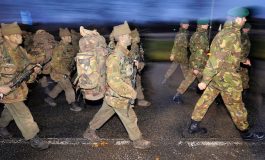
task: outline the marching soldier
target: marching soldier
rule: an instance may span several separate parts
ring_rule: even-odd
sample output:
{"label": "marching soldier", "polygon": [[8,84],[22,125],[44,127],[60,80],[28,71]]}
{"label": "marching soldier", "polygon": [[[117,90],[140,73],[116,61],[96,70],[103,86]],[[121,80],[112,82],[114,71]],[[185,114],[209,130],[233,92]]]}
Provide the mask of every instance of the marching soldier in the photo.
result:
{"label": "marching soldier", "polygon": [[180,24],[179,32],[176,35],[173,47],[171,52],[170,59],[172,62],[169,68],[164,76],[164,78],[162,82],[162,84],[165,84],[166,82],[175,71],[177,68],[179,64],[180,66],[185,79],[188,72],[188,50],[187,50],[189,42],[188,41],[188,34],[189,22],[187,21],[182,21]]}
{"label": "marching soldier", "polygon": [[[38,137],[37,134],[39,131],[38,125],[34,120],[29,109],[23,102],[26,98],[28,93],[28,89],[26,83],[24,82],[18,87],[14,89],[9,87],[12,82],[11,81],[19,75],[21,74],[24,69],[28,69],[30,67],[30,63],[27,56],[26,50],[19,45],[22,43],[22,32],[20,28],[17,23],[7,24],[2,24],[2,33],[4,37],[3,47],[1,48],[0,55],[0,92],[3,96],[0,102],[5,105],[4,109],[2,112],[0,120],[0,137],[10,137],[11,135],[6,128],[13,119],[21,132],[25,140],[29,140],[32,147],[41,150],[49,148],[49,144]],[[40,70],[39,66],[34,68],[35,73],[38,73]]]}
{"label": "marching soldier", "polygon": [[82,110],[82,108],[77,105],[75,96],[75,92],[73,88],[72,84],[70,80],[70,76],[74,63],[74,59],[75,55],[74,50],[71,44],[71,35],[68,29],[67,28],[63,29],[60,28],[60,30],[59,34],[62,40],[61,41],[58,46],[54,49],[52,57],[51,66],[51,71],[50,75],[51,77],[57,84],[48,94],[48,96],[43,100],[51,106],[55,106],[57,105],[55,101],[53,100],[63,91],[64,91],[66,96],[66,101],[71,105],[70,110],[73,111],[78,112]]}
{"label": "marching soldier", "polygon": [[113,35],[117,43],[113,52],[108,57],[106,61],[107,72],[106,70],[108,88],[105,95],[103,105],[90,122],[89,126],[83,135],[85,139],[86,138],[92,141],[96,141],[100,140],[95,131],[101,127],[105,123],[116,113],[119,117],[124,125],[129,135],[129,137],[133,142],[133,147],[141,149],[149,148],[151,143],[148,141],[143,139],[142,134],[137,124],[137,117],[133,109],[133,104],[131,103],[136,97],[137,93],[133,88],[131,82],[132,70],[133,64],[126,60],[129,55],[129,51],[127,48],[131,43],[130,29],[126,21],[124,24],[113,27]]}
{"label": "marching soldier", "polygon": [[204,68],[208,59],[209,45],[209,41],[207,33],[209,24],[208,26],[209,21],[205,19],[201,19],[197,21],[198,26],[196,32],[191,36],[189,47],[191,54],[189,61],[190,63],[190,68],[188,73],[184,80],[181,83],[177,90],[177,92],[173,98],[174,101],[179,104],[183,102],[181,96],[185,93],[189,86],[193,83],[196,78],[200,81],[201,79],[201,75]]}
{"label": "marching soldier", "polygon": [[[246,17],[250,12],[245,8],[235,8],[228,11],[229,16],[233,17],[231,21],[233,26],[229,28],[225,28],[218,33],[213,40],[210,49],[211,54],[205,68],[203,72],[203,78],[198,86],[201,90],[206,89],[201,97],[198,101],[196,105],[192,114],[190,126],[189,126],[188,130],[190,134],[199,133],[205,133],[207,132],[206,128],[201,128],[199,125],[206,113],[209,107],[219,93],[220,93],[229,112],[235,125],[241,133],[242,139],[248,141],[258,141],[263,140],[265,136],[263,132],[251,132],[249,129],[249,125],[247,119],[247,111],[242,100],[242,80],[238,70],[242,61],[242,53],[240,29],[244,25],[246,21]],[[249,61],[242,62],[247,65]]]}

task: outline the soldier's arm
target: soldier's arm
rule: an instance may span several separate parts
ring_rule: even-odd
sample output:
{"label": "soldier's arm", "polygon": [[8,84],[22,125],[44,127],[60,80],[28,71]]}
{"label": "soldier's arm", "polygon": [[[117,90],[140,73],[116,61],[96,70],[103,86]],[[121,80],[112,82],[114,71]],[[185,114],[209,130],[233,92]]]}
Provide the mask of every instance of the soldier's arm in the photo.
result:
{"label": "soldier's arm", "polygon": [[219,60],[218,59],[215,55],[211,55],[208,60],[206,65],[203,71],[203,77],[202,82],[206,84],[207,85],[209,84],[212,79],[218,72],[218,66],[219,66],[221,61]]}
{"label": "soldier's arm", "polygon": [[136,93],[134,89],[128,84],[123,81],[120,72],[120,68],[121,70],[119,63],[120,63],[120,59],[118,57],[111,55],[107,58],[106,64],[107,68],[107,82],[110,88],[113,90],[122,97],[128,98],[131,99],[135,99]]}

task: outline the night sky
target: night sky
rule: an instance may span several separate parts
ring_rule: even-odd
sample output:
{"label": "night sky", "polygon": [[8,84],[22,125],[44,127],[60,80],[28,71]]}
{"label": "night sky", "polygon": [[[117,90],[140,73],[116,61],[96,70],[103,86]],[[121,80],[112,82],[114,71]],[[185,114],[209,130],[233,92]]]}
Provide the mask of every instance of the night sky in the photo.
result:
{"label": "night sky", "polygon": [[0,11],[0,22],[10,22],[15,21],[22,22],[21,17],[25,18],[23,22],[27,23],[31,21],[34,23],[74,23],[79,22],[96,23],[119,22],[126,20],[130,22],[143,23],[148,23],[149,21],[172,22],[178,21],[182,18],[195,19],[201,17],[206,17],[216,19],[225,19],[227,10],[232,7],[241,6],[252,8],[253,13],[251,14],[256,18],[265,18],[265,5],[264,0],[132,0],[134,1],[126,0],[49,0],[1,0],[0,3],[1,8]]}

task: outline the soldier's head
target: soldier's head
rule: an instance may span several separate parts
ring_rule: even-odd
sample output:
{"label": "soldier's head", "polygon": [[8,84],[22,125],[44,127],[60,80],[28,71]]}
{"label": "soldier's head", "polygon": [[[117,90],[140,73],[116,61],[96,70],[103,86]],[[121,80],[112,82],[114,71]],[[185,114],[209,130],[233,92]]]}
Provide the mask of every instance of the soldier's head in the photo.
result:
{"label": "soldier's head", "polygon": [[197,25],[206,30],[208,29],[209,25],[209,20],[207,19],[198,19],[197,21]]}
{"label": "soldier's head", "polygon": [[140,37],[139,33],[137,29],[133,29],[135,30],[131,31],[132,43],[139,43],[140,41]]}
{"label": "soldier's head", "polygon": [[180,21],[180,27],[186,30],[189,28],[189,21],[186,19],[184,19]]}
{"label": "soldier's head", "polygon": [[243,26],[242,30],[244,33],[248,33],[250,31],[251,27],[252,26],[248,23],[244,23],[246,24]]}
{"label": "soldier's head", "polygon": [[7,24],[1,23],[2,32],[4,39],[8,41],[8,42],[13,44],[18,45],[22,43],[22,32],[20,28],[16,22],[15,22],[11,24]]}
{"label": "soldier's head", "polygon": [[125,47],[129,46],[130,44],[131,46],[131,31],[127,22],[125,20],[124,24],[123,24],[116,26],[113,27],[113,35],[115,39],[117,42]]}
{"label": "soldier's head", "polygon": [[243,26],[247,20],[246,18],[249,14],[249,12],[247,8],[239,7],[235,8],[233,8],[228,11],[228,16],[230,16],[235,23],[241,26]]}
{"label": "soldier's head", "polygon": [[0,29],[0,45],[3,41],[3,40],[1,28]]}
{"label": "soldier's head", "polygon": [[72,38],[71,40],[71,34],[68,28],[63,28],[65,29],[61,28],[59,30],[59,35],[64,43],[71,43]]}

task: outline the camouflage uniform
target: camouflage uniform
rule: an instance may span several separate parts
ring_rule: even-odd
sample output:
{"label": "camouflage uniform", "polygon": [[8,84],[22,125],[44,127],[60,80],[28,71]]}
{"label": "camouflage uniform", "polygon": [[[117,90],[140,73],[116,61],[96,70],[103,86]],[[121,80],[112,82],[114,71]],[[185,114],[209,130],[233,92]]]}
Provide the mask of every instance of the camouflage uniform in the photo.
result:
{"label": "camouflage uniform", "polygon": [[[98,129],[106,122],[116,113],[117,113],[128,133],[130,138],[133,142],[134,148],[144,149],[150,147],[150,142],[143,139],[141,133],[137,124],[137,117],[132,107],[134,106],[130,102],[136,98],[136,92],[133,88],[131,82],[131,78],[133,71],[133,64],[129,61],[127,57],[129,53],[128,47],[130,40],[130,30],[126,21],[123,25],[115,26],[113,30],[115,39],[118,40],[118,43],[115,48],[112,54],[109,55],[106,61],[106,65],[107,69],[106,73],[107,75],[107,83],[108,85],[104,100],[103,105],[90,122],[89,127],[85,132],[83,136],[91,141],[95,141],[100,138],[95,134],[95,130]],[[123,38],[125,44],[119,44],[119,38]]]}
{"label": "camouflage uniform", "polygon": [[[247,58],[250,52],[251,43],[250,42],[249,38],[248,33],[244,33],[244,31],[241,35],[242,52],[242,62],[246,61]],[[242,79],[243,89],[248,89],[249,87],[249,81],[248,68],[244,66],[242,67],[240,67],[239,72],[241,76]]]}
{"label": "camouflage uniform", "polygon": [[23,42],[23,46],[26,50],[28,53],[30,51],[33,43],[33,36],[31,32],[23,31],[22,32],[22,36],[24,40]]}
{"label": "camouflage uniform", "polygon": [[140,38],[139,31],[138,33],[137,29],[136,29],[132,31],[131,35],[133,40],[132,39],[132,43],[130,53],[130,58],[131,58],[133,62],[133,60],[137,60],[138,62],[138,67],[136,75],[136,82],[137,100],[137,105],[140,106],[146,107],[151,105],[151,103],[146,100],[145,101],[145,97],[143,93],[143,89],[141,79],[141,72],[143,69],[145,65],[144,60],[144,51],[142,47],[143,46],[139,46]]}
{"label": "camouflage uniform", "polygon": [[[208,54],[207,56],[209,49],[209,42],[207,34],[207,30],[200,27],[202,26],[198,25],[197,30],[191,37],[189,46],[191,54],[189,61],[190,65],[190,68],[188,73],[184,80],[181,83],[177,90],[178,93],[182,94],[186,93],[185,92],[195,79],[198,78],[199,82],[201,79],[201,75],[204,68],[208,59]],[[198,70],[199,72],[200,73],[196,76],[193,72],[193,70]]]}
{"label": "camouflage uniform", "polygon": [[71,33],[72,43],[74,50],[75,53],[78,53],[79,51],[79,41],[81,37],[81,35],[77,32],[75,30],[71,29]]}
{"label": "camouflage uniform", "polygon": [[[76,55],[73,48],[71,44],[61,41],[58,46],[54,49],[52,57],[51,66],[51,71],[50,75],[51,77],[57,84],[48,94],[49,98],[48,96],[44,101],[53,106],[57,105],[55,104],[51,104],[56,102],[49,103],[55,98],[63,91],[65,92],[66,100],[71,106],[70,110],[74,111],[81,111],[81,108],[76,106],[75,99],[75,92],[71,83],[70,78],[71,72],[74,65],[74,58]],[[60,35],[61,37],[65,37],[70,36],[70,33],[68,29],[60,29]],[[79,108],[76,110],[74,110],[74,108]]]}
{"label": "camouflage uniform", "polygon": [[220,93],[236,127],[242,131],[247,130],[249,125],[247,121],[247,112],[242,101],[242,97],[241,93],[243,89],[241,77],[237,70],[239,67],[241,60],[241,45],[240,32],[241,26],[235,23],[232,23],[232,27],[225,28],[218,33],[215,37],[211,45],[210,52],[211,54],[205,68],[203,72],[203,77],[202,82],[208,85],[206,89],[201,97],[198,101],[196,105],[192,114],[192,120],[199,122],[203,118],[207,111],[209,107],[219,93]]}
{"label": "camouflage uniform", "polygon": [[174,55],[174,60],[172,63],[164,76],[164,77],[166,80],[174,73],[180,63],[181,70],[185,78],[188,72],[188,49],[187,51],[188,45],[188,34],[189,34],[187,30],[180,27],[179,31],[176,35],[174,42],[173,49],[172,47],[171,55]]}
{"label": "camouflage uniform", "polygon": [[[27,99],[28,90],[27,85],[24,81],[20,86],[12,91],[8,94],[4,96],[0,103],[3,103],[5,106],[2,112],[0,120],[0,128],[8,126],[13,119],[21,132],[24,138],[27,140],[31,139],[36,136],[39,131],[38,124],[34,121],[30,111],[23,101]],[[26,50],[19,46],[15,49],[10,46],[5,40],[0,51],[1,58],[0,61],[0,85],[9,85],[9,84],[13,78],[18,76],[30,63],[28,59]],[[17,24],[2,24],[2,31],[4,36],[8,36],[14,34],[21,34],[21,31]]]}

